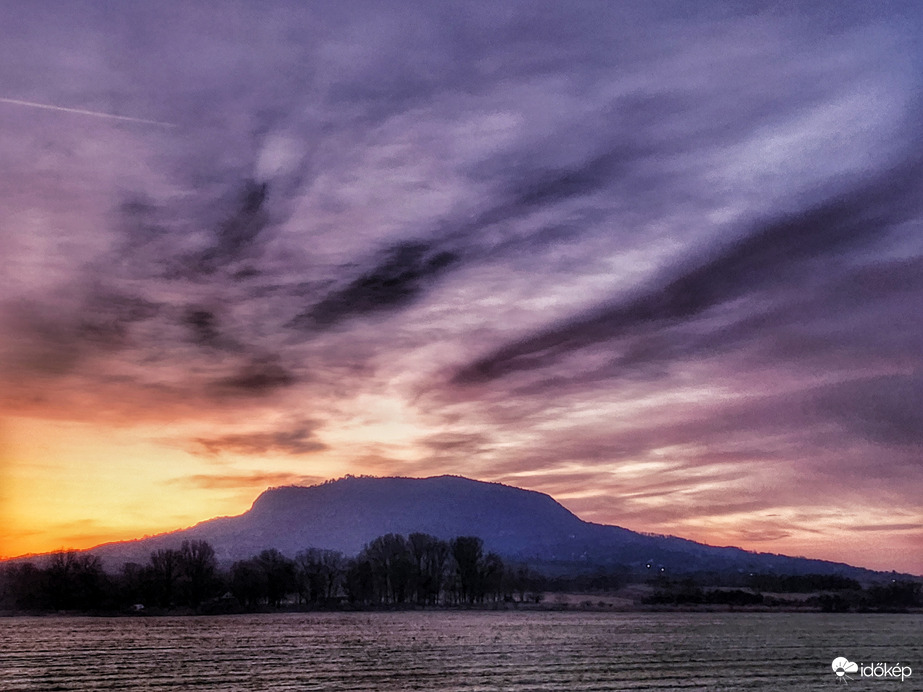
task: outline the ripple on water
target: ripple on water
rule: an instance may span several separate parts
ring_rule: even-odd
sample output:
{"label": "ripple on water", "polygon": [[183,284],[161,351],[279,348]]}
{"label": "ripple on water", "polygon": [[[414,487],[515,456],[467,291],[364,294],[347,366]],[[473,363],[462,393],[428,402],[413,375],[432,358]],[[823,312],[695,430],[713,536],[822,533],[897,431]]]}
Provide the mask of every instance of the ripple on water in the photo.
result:
{"label": "ripple on water", "polygon": [[917,615],[749,613],[604,613],[427,611],[399,613],[286,614],[214,617],[112,618],[45,617],[0,619],[0,688],[4,691],[178,690],[366,690],[378,692],[405,690],[573,690],[715,689],[732,690],[825,689],[834,681],[829,665],[834,656],[847,655],[852,660],[904,662],[923,671],[923,618]]}

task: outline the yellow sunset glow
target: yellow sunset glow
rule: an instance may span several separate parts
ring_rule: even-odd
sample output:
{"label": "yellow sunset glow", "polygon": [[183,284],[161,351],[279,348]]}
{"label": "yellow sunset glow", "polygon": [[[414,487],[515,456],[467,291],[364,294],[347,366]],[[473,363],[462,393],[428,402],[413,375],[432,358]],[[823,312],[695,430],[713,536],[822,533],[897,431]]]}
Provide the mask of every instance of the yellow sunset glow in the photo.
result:
{"label": "yellow sunset glow", "polygon": [[184,527],[213,516],[236,514],[246,510],[256,493],[250,488],[206,490],[181,482],[188,475],[214,473],[214,466],[181,449],[173,449],[156,441],[157,429],[98,427],[90,424],[8,417],[4,422],[3,492],[4,527],[0,555],[9,556],[67,548],[83,548],[114,540],[128,539]]}

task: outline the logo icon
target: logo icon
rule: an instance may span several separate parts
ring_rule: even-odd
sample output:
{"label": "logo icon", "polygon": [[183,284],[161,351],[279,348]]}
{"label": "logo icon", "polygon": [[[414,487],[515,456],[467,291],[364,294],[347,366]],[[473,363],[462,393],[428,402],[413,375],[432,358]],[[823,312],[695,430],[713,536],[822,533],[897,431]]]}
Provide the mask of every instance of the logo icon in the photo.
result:
{"label": "logo icon", "polygon": [[846,673],[855,673],[859,671],[859,667],[857,663],[851,662],[845,657],[837,657],[832,662],[831,666],[837,677],[845,682],[848,679],[853,679]]}

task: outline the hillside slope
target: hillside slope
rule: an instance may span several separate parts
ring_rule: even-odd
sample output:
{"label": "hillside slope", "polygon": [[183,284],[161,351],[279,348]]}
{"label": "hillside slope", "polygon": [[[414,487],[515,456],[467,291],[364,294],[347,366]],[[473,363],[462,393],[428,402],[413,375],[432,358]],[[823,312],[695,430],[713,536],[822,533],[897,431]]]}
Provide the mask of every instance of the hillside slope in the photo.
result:
{"label": "hillside slope", "polygon": [[205,540],[212,544],[221,562],[249,557],[266,548],[275,548],[290,556],[308,547],[334,549],[349,555],[357,554],[367,542],[383,534],[425,532],[447,540],[462,534],[482,537],[486,548],[510,559],[536,563],[582,565],[589,568],[622,566],[641,571],[669,572],[716,571],[840,574],[857,577],[871,572],[838,563],[748,552],[737,548],[718,548],[679,538],[641,534],[623,528],[585,522],[545,494],[495,483],[489,483],[453,476],[444,476],[421,479],[350,477],[310,487],[279,487],[262,492],[249,511],[239,516],[210,519],[191,528],[136,541],[108,544],[92,549],[110,568],[129,561],[144,563],[152,550],[178,546],[182,540]]}

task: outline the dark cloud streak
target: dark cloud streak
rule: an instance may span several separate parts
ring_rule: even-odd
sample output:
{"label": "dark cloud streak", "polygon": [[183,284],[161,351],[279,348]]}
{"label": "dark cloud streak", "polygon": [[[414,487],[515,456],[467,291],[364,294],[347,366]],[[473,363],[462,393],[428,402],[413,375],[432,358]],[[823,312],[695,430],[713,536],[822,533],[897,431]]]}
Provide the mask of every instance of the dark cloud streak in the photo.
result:
{"label": "dark cloud streak", "polygon": [[347,319],[405,307],[421,294],[427,286],[458,261],[459,257],[451,252],[436,250],[422,243],[404,243],[388,250],[383,260],[368,272],[357,278],[341,289],[331,292],[307,311],[299,315],[290,323],[292,327],[320,329],[332,327]]}
{"label": "dark cloud streak", "polygon": [[453,379],[458,384],[493,380],[518,370],[534,369],[550,364],[568,352],[629,334],[641,328],[662,327],[694,318],[722,303],[771,286],[782,286],[815,259],[832,257],[884,238],[892,227],[919,213],[921,195],[920,166],[913,164],[891,171],[872,184],[841,193],[823,204],[769,223],[727,248],[716,257],[637,298],[617,301],[586,316],[572,320],[507,346],[461,369]]}
{"label": "dark cloud streak", "polygon": [[250,181],[245,185],[236,209],[232,216],[218,225],[213,246],[207,249],[198,256],[190,260],[190,265],[196,272],[207,275],[213,273],[221,266],[247,256],[253,249],[261,232],[266,228],[267,220],[263,207],[267,194],[267,184]]}
{"label": "dark cloud streak", "polygon": [[923,449],[923,371],[910,375],[895,375],[858,379],[837,384],[826,389],[819,398],[818,407],[839,421],[848,434],[858,435],[879,444],[901,447],[911,447]]}
{"label": "dark cloud streak", "polygon": [[317,439],[310,423],[306,422],[288,428],[265,432],[236,433],[216,437],[194,438],[195,452],[213,456],[225,453],[259,456],[267,454],[302,455],[318,452],[328,448],[325,444]]}
{"label": "dark cloud streak", "polygon": [[259,397],[266,396],[280,389],[289,388],[296,384],[297,380],[296,376],[273,357],[254,357],[244,364],[237,367],[233,374],[216,380],[212,385],[213,392],[217,395],[248,397],[253,396]]}

